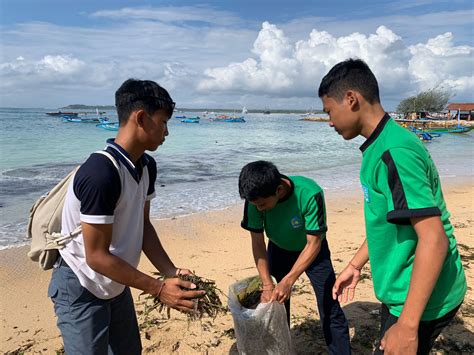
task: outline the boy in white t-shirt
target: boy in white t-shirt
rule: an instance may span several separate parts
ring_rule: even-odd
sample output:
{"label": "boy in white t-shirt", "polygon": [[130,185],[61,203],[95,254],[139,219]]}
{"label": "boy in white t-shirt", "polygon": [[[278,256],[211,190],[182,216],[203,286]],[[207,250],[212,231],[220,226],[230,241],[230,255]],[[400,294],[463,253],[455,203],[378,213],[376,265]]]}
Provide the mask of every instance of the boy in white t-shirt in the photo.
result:
{"label": "boy in white t-shirt", "polygon": [[142,250],[155,267],[167,276],[190,272],[189,270],[176,268],[161,244],[149,217],[150,201],[155,195],[156,161],[144,151],[154,151],[164,142],[168,132],[167,125],[175,105],[167,91],[154,82],[129,79],[116,91],[115,98],[120,127],[115,139],[108,140],[106,150],[116,162],[101,154],[93,154],[82,164],[69,187],[62,216],[63,233],[67,234],[81,224],[83,233],[67,243],[60,253],[60,257],[53,272],[48,293],[53,302],[66,353],[71,354],[141,354],[141,341],[134,306],[129,287],[134,287],[160,299],[166,305],[184,311],[191,311],[195,303],[191,300],[202,295],[204,291],[183,291],[182,288],[194,289],[195,285],[176,278],[160,281],[137,270],[140,255]]}

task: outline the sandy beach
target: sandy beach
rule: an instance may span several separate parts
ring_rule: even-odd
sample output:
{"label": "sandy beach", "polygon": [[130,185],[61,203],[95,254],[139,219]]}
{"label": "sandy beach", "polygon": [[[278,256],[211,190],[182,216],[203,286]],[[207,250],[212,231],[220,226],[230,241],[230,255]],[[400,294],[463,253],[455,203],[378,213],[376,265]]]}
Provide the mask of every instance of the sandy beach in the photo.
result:
{"label": "sandy beach", "polygon": [[[248,232],[240,228],[241,206],[237,205],[226,209],[154,222],[163,244],[176,265],[193,270],[200,276],[215,280],[217,285],[224,293],[228,292],[228,286],[237,280],[256,274]],[[51,302],[46,295],[51,272],[41,272],[35,264],[26,258],[27,246],[0,251],[0,352],[10,354],[56,353],[62,351],[62,344]],[[205,318],[200,322],[189,323],[184,315],[172,310],[170,319],[164,314],[156,312],[143,319],[143,299],[138,298],[140,292],[134,289],[134,294],[141,330],[144,353],[211,354],[237,353],[231,314],[220,315],[214,320]],[[474,181],[470,179],[463,182],[443,181],[445,195],[468,280],[468,292],[463,305],[455,320],[439,337],[435,349],[441,353],[472,353],[474,349],[474,304],[472,287],[474,279],[474,252],[473,248],[474,214]],[[336,273],[342,270],[364,238],[362,193],[358,191],[330,192],[326,193],[329,232],[327,236]],[[305,275],[296,283],[292,298],[291,334],[296,352],[300,354],[326,353],[313,291]],[[378,333],[378,314],[379,304],[373,293],[369,267],[363,269],[363,279],[359,284],[354,302],[342,306],[349,321],[352,345],[355,354],[369,354]],[[147,259],[143,255],[140,270],[149,273],[154,271]]]}

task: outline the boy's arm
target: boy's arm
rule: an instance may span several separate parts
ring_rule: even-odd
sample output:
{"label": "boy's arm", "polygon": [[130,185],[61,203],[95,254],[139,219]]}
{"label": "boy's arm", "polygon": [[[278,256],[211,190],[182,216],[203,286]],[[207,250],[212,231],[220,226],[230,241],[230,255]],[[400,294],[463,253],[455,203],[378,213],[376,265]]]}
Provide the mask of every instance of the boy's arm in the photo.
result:
{"label": "boy's arm", "polygon": [[158,297],[164,303],[173,308],[188,312],[194,310],[194,302],[190,299],[202,296],[203,291],[183,291],[181,287],[192,289],[196,287],[192,283],[175,278],[162,281],[153,278],[141,272],[122,259],[110,253],[110,246],[112,238],[112,234],[113,224],[90,224],[82,221],[81,223],[83,233],[86,261],[89,267],[95,271],[121,284],[139,289],[153,296]]}
{"label": "boy's arm", "polygon": [[307,242],[304,248],[298,257],[290,272],[279,282],[274,291],[272,296],[272,300],[276,300],[280,303],[284,303],[291,296],[291,288],[298,278],[309,266],[315,259],[319,253],[321,247],[322,237],[320,236],[307,234]]}
{"label": "boy's arm", "polygon": [[363,267],[369,259],[367,240],[365,239],[363,243],[357,252],[352,259],[345,268],[338,276],[333,287],[332,293],[334,301],[337,297],[339,302],[343,302],[352,301],[354,296],[356,286],[359,280],[360,276],[360,272]]}
{"label": "boy's arm", "polygon": [[435,286],[445,260],[449,244],[443,225],[439,216],[431,216],[433,217],[411,218],[411,222],[416,232],[418,239],[413,266],[409,289],[406,301],[397,323],[392,326],[386,333],[381,343],[381,348],[387,352],[392,352],[409,354],[416,353],[418,342],[417,338],[419,325],[423,312]]}
{"label": "boy's arm", "polygon": [[262,281],[263,286],[263,290],[261,300],[263,302],[267,302],[271,300],[272,293],[274,288],[273,282],[270,274],[267,255],[266,246],[263,233],[251,232],[250,231],[252,239],[252,251],[256,266],[259,274]]}
{"label": "boy's arm", "polygon": [[81,222],[83,233],[86,261],[89,267],[95,271],[115,281],[144,291],[152,295],[156,295],[161,287],[161,283],[153,278],[139,271],[122,259],[109,252],[112,236],[113,224],[93,224]]}

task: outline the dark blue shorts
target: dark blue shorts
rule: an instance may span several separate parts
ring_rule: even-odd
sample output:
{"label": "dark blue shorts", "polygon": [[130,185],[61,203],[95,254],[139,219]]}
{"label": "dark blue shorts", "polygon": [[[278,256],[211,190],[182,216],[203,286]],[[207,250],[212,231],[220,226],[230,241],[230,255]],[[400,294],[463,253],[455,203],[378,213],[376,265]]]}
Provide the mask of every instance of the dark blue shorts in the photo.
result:
{"label": "dark blue shorts", "polygon": [[59,267],[53,270],[52,277],[48,291],[48,295],[54,303],[54,309],[58,319],[57,324],[63,339],[66,354],[125,354],[129,355],[140,354],[142,349],[138,325],[132,297],[128,287],[119,295],[111,299],[105,300],[98,298],[82,286],[73,271],[62,261]]}

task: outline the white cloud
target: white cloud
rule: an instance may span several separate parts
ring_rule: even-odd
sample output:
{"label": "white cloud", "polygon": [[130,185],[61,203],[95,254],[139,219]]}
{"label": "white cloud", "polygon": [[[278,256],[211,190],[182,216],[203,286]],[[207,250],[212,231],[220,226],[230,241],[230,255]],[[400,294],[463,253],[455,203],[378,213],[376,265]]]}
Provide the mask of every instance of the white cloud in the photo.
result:
{"label": "white cloud", "polygon": [[315,92],[322,78],[333,65],[348,58],[361,58],[367,62],[378,79],[382,95],[400,99],[411,93],[439,86],[450,88],[457,95],[463,97],[472,97],[472,46],[454,46],[452,33],[448,33],[429,40],[425,43],[409,46],[404,43],[402,38],[385,26],[380,26],[374,34],[366,35],[356,32],[346,36],[335,37],[325,31],[312,30],[308,39],[291,43],[282,30],[265,21],[254,43],[253,52],[256,57],[232,63],[224,67],[209,68],[204,71],[207,77],[199,83],[198,87],[202,92],[221,91],[236,92],[261,95],[267,92],[279,97],[315,97]]}
{"label": "white cloud", "polygon": [[[301,96],[314,97],[316,88],[323,75],[336,63],[350,57],[357,57],[367,61],[376,74],[380,72],[391,82],[393,78],[397,78],[397,84],[400,78],[409,78],[408,68],[409,51],[398,36],[384,26],[379,27],[375,34],[367,36],[359,33],[355,33],[337,38],[324,31],[313,30],[307,40],[300,40],[295,43],[291,43],[277,26],[265,22],[254,44],[253,52],[258,58],[249,58],[240,63],[232,63],[225,67],[206,69],[205,74],[209,77],[201,81],[198,87],[204,91],[212,90],[251,91],[259,94],[269,92],[282,97],[295,96]],[[392,89],[396,88],[386,85]]]}
{"label": "white cloud", "polygon": [[55,77],[60,79],[69,78],[70,76],[80,72],[85,67],[85,63],[82,61],[69,55],[47,55],[37,61],[33,61],[27,60],[22,56],[17,57],[15,61],[2,63],[0,65],[0,75],[5,79],[9,78],[13,80],[9,82],[8,80],[4,81],[3,85],[13,85],[19,77],[28,78],[33,80],[38,77],[49,78]]}
{"label": "white cloud", "polygon": [[[266,22],[260,27],[231,13],[207,7],[162,7],[158,8],[128,8],[98,11],[90,16],[100,19],[96,27],[64,26],[41,22],[24,23],[2,28],[2,39],[0,57],[0,94],[3,105],[57,107],[73,102],[104,104],[112,104],[114,91],[125,79],[132,77],[156,80],[168,89],[179,106],[231,107],[244,105],[248,107],[303,107],[318,106],[316,91],[322,76],[336,63],[349,57],[358,57],[367,61],[379,79],[383,98],[391,100],[393,107],[405,96],[435,85],[452,88],[459,98],[472,99],[472,47],[461,43],[472,43],[458,36],[459,28],[467,28],[467,20],[472,13],[435,13],[415,16],[388,16],[375,18],[342,20],[332,17],[308,17],[281,24]],[[413,36],[424,31],[431,31],[426,39],[413,41]],[[440,25],[453,27],[452,35],[440,30]]]}
{"label": "white cloud", "polygon": [[452,34],[448,32],[431,39],[425,44],[420,43],[409,47],[412,57],[409,62],[409,70],[412,73],[419,88],[428,88],[439,87],[448,89],[455,94],[459,96],[474,99],[473,68],[473,47],[465,45],[456,46],[452,43],[454,39]]}
{"label": "white cloud", "polygon": [[239,18],[226,11],[217,10],[210,7],[201,5],[192,7],[190,6],[175,7],[173,6],[157,8],[144,7],[138,8],[132,8],[128,7],[117,10],[101,10],[90,15],[93,17],[97,17],[114,19],[137,20],[150,20],[164,22],[181,22],[196,21],[210,24],[225,25],[233,25],[243,22]]}

